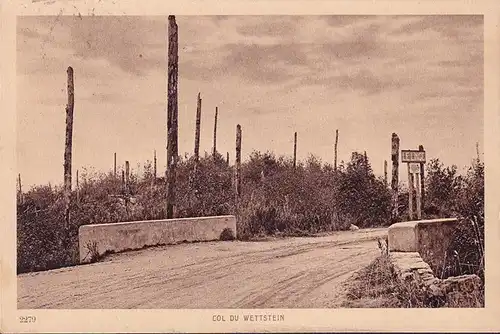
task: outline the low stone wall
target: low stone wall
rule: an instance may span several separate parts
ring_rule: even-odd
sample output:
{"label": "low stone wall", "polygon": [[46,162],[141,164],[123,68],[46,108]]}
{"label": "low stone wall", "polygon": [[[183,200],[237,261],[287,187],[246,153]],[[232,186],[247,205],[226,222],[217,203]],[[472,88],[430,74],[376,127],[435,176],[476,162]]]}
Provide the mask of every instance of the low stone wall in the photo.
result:
{"label": "low stone wall", "polygon": [[422,283],[426,286],[430,286],[438,281],[429,265],[420,257],[419,253],[415,252],[391,252],[390,256],[393,267],[397,275],[404,281],[411,280],[415,280]]}
{"label": "low stone wall", "polygon": [[101,256],[107,252],[118,252],[128,250],[140,249],[149,246],[173,244],[185,241],[189,242],[198,241],[208,241],[219,240],[223,230],[227,228],[232,230],[234,237],[236,237],[236,220],[235,216],[216,216],[212,217],[204,217],[158,220],[112,223],[84,225],[79,227],[79,247],[80,263],[91,262],[92,256]]}
{"label": "low stone wall", "polygon": [[388,232],[388,244],[390,252],[417,252],[426,263],[428,263],[435,273],[438,274],[442,271],[446,261],[446,252],[452,241],[453,231],[459,220],[455,218],[450,218],[446,219],[441,219],[414,221],[396,223],[390,226]]}
{"label": "low stone wall", "polygon": [[471,305],[480,306],[480,301],[484,299],[480,294],[481,279],[476,275],[464,275],[452,277],[445,279],[436,278],[431,268],[422,258],[418,252],[391,252],[389,256],[394,270],[398,277],[406,284],[413,284],[428,298],[438,300],[440,305],[453,306],[462,305],[469,308]]}

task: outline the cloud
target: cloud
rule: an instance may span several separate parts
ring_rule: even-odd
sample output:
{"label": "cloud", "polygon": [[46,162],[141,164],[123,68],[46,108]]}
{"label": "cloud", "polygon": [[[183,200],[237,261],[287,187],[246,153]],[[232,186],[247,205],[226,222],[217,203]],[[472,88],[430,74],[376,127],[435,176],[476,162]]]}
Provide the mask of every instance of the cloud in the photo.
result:
{"label": "cloud", "polygon": [[362,34],[355,36],[351,39],[335,43],[326,43],[322,45],[323,51],[339,59],[343,59],[350,60],[362,58],[377,57],[381,56],[381,49],[377,41],[376,26],[372,26],[371,28],[363,32]]}
{"label": "cloud", "polygon": [[20,43],[30,43],[35,47],[40,48],[39,59],[47,57],[47,52],[54,49],[69,50],[71,55],[81,60],[96,60],[103,59],[127,72],[137,75],[145,75],[149,70],[162,68],[165,61],[165,54],[166,42],[165,38],[158,38],[158,34],[166,36],[166,21],[147,17],[121,16],[108,16],[104,17],[92,16],[58,16],[56,17],[23,17],[18,20],[18,32]]}
{"label": "cloud", "polygon": [[[228,75],[238,78],[248,84],[270,86],[280,85],[285,90],[303,85],[322,86],[342,92],[356,91],[363,95],[379,94],[385,91],[413,88],[413,99],[466,94],[482,95],[482,16],[355,16],[244,16],[195,16],[179,17],[179,54],[181,79],[200,80],[216,83]],[[166,63],[166,19],[153,17],[91,17],[64,16],[60,17],[27,17],[20,19],[18,33],[21,47],[35,50],[42,44],[41,58],[43,65],[32,69],[33,60],[19,61],[31,74],[40,71],[52,72],[64,67],[57,59],[71,56],[76,59],[106,62],[132,75],[145,76],[150,70],[163,71]],[[96,78],[103,76],[96,67],[83,75]],[[452,84],[458,86],[456,90],[449,88]],[[430,93],[429,86],[438,91]]]}
{"label": "cloud", "polygon": [[429,15],[425,16],[415,17],[416,21],[404,25],[391,33],[394,35],[406,35],[420,33],[426,30],[431,30],[438,33],[447,38],[458,38],[469,30],[474,32],[470,34],[476,38],[478,37],[476,29],[481,28],[482,30],[483,22],[483,15]]}
{"label": "cloud", "polygon": [[[204,43],[204,37],[191,35],[192,40],[182,42],[195,48],[192,52],[180,54],[183,75],[193,79],[216,81],[229,73],[247,82],[266,85],[283,85],[286,89],[296,84],[326,85],[336,89],[357,90],[362,94],[376,94],[388,89],[399,89],[409,86],[418,86],[427,80],[451,82],[455,80],[462,81],[463,77],[456,68],[462,68],[474,83],[482,80],[477,68],[482,61],[482,33],[482,17],[474,16],[432,16],[428,17],[410,16],[329,16],[307,17],[286,16],[268,17],[261,16],[242,19],[232,17],[226,18],[219,29],[232,27],[232,33],[228,33],[227,39],[221,38],[219,43]],[[454,35],[458,30],[463,38],[470,39],[468,49],[447,37]],[[206,39],[213,41],[208,32],[204,32]],[[248,43],[249,38],[255,41],[260,38],[260,42]],[[225,37],[219,30],[218,37]],[[235,39],[234,31],[240,35]],[[408,33],[414,37],[408,39]]]}
{"label": "cloud", "polygon": [[241,44],[227,44],[215,51],[202,52],[201,50],[190,53],[188,60],[181,60],[179,67],[184,77],[190,79],[201,79],[205,80],[216,81],[226,74],[235,75],[242,79],[247,83],[273,85],[283,83],[289,81],[297,76],[297,71],[304,67],[308,66],[308,59],[300,44],[277,44],[273,45]]}
{"label": "cloud", "polygon": [[322,16],[321,18],[325,20],[328,24],[329,25],[335,27],[343,27],[359,23],[365,23],[366,21],[371,19],[375,17],[376,16],[350,15],[341,15],[339,16]]}
{"label": "cloud", "polygon": [[320,78],[302,79],[301,84],[306,85],[333,86],[341,90],[353,91],[362,95],[371,95],[380,93],[389,90],[398,89],[405,85],[403,80],[394,80],[377,76],[367,68],[364,68],[357,71],[354,71],[340,75]]}
{"label": "cloud", "polygon": [[262,46],[256,45],[242,45],[232,44],[225,47],[227,54],[223,61],[229,67],[236,69],[239,75],[249,81],[254,82],[270,84],[280,83],[288,80],[296,76],[295,67],[307,66],[307,55],[303,52],[300,44],[291,44],[269,45]]}
{"label": "cloud", "polygon": [[282,39],[295,35],[300,28],[300,22],[302,21],[302,17],[298,16],[273,16],[270,21],[268,17],[262,16],[246,16],[244,24],[237,27],[236,30],[240,35],[247,37],[251,36],[252,37],[278,37]]}
{"label": "cloud", "polygon": [[[83,19],[80,23],[70,25],[71,40],[75,55],[83,59],[104,58],[115,64],[125,71],[140,75],[150,69],[161,68],[165,61],[165,52],[166,42],[162,43],[163,38],[158,38],[154,35],[164,32],[166,35],[166,23],[159,21],[153,21],[140,17],[130,17],[124,16],[110,17],[105,19],[90,16]],[[88,28],[92,25],[92,29]]]}

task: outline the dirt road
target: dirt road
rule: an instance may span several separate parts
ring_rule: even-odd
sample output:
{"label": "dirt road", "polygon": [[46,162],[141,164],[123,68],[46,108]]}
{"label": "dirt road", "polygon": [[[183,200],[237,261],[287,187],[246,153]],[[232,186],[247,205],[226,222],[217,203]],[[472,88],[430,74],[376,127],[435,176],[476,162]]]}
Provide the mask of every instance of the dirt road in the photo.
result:
{"label": "dirt road", "polygon": [[329,236],[309,238],[293,238],[259,242],[217,242],[185,244],[147,249],[114,255],[99,263],[28,274],[18,275],[18,308],[101,309],[160,308],[327,308],[338,307],[345,298],[345,290],[342,283],[356,271],[369,264],[379,253],[376,238],[387,234],[387,229],[370,229],[350,232],[339,232]]}

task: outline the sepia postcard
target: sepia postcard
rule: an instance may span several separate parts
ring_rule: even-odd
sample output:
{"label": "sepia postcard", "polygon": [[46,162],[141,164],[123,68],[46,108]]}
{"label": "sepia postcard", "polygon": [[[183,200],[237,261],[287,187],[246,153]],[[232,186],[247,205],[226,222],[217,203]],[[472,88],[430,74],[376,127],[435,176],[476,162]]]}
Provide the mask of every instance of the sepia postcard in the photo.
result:
{"label": "sepia postcard", "polygon": [[0,137],[1,185],[0,329],[1,333],[86,332],[115,333],[156,332],[475,331],[499,331],[500,229],[499,183],[500,79],[500,6],[493,1],[196,1],[176,5],[159,1],[104,2],[100,1],[9,1],[2,4],[2,117]]}

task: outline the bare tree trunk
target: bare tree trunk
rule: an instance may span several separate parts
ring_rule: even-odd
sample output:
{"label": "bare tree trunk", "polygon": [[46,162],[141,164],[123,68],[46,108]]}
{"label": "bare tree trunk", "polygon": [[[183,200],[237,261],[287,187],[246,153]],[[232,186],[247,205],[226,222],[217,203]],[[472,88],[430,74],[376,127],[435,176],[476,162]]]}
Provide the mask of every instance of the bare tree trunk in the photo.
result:
{"label": "bare tree trunk", "polygon": [[126,193],[125,178],[125,172],[126,171],[122,170],[122,194],[125,195]]}
{"label": "bare tree trunk", "polygon": [[[194,190],[194,195],[197,202],[199,194],[198,191],[199,185],[198,180],[199,158],[200,137],[201,125],[201,110],[202,104],[201,93],[198,93],[197,98],[196,122],[195,131],[194,155],[194,167],[191,176],[189,180],[189,188]],[[198,204],[196,203],[191,204],[193,207]]]}
{"label": "bare tree trunk", "polygon": [[195,145],[194,149],[195,163],[197,164],[199,160],[199,152],[200,138],[201,118],[201,106],[202,102],[201,98],[200,93],[198,93],[197,102],[196,120],[195,137]]}
{"label": "bare tree trunk", "polygon": [[334,170],[336,173],[337,169],[337,163],[338,145],[338,130],[337,128],[336,132],[334,148]]}
{"label": "bare tree trunk", "polygon": [[216,143],[217,125],[218,111],[218,107],[216,107],[215,114],[214,124],[213,139],[213,158],[217,157],[216,156],[217,151],[216,147]]}
{"label": "bare tree trunk", "polygon": [[153,167],[153,180],[156,180],[157,176],[157,163],[156,150],[154,150],[154,154]]}
{"label": "bare tree trunk", "polygon": [[129,195],[130,193],[130,188],[129,184],[130,180],[130,170],[129,161],[125,161],[125,191],[126,195]]}
{"label": "bare tree trunk", "polygon": [[129,211],[130,191],[130,168],[129,161],[125,161],[125,196],[124,198],[125,202],[125,206],[127,219],[129,219]]}
{"label": "bare tree trunk", "polygon": [[388,183],[388,171],[387,173],[388,165],[387,160],[384,160],[384,185],[387,189]]}
{"label": "bare tree trunk", "polygon": [[239,214],[239,203],[241,195],[241,148],[242,132],[241,127],[238,123],[236,130],[236,145],[235,178],[235,201],[237,214]]}
{"label": "bare tree trunk", "polygon": [[116,156],[116,151],[114,154],[114,177],[116,178],[117,171]]}
{"label": "bare tree trunk", "polygon": [[177,141],[178,131],[177,117],[178,117],[177,85],[178,81],[178,28],[175,20],[175,16],[171,15],[168,18],[169,25],[168,26],[168,83],[167,92],[168,96],[167,119],[167,161],[166,190],[166,218],[170,219],[174,217],[175,204],[176,198],[175,193],[176,183],[176,170],[178,155]]}
{"label": "bare tree trunk", "polygon": [[397,218],[399,214],[398,201],[398,194],[399,190],[398,186],[399,170],[399,145],[400,141],[398,135],[393,132],[391,142],[391,148],[392,170],[392,178],[391,182],[392,196],[392,216],[393,220]]}
{"label": "bare tree trunk", "polygon": [[368,160],[366,151],[364,151],[363,160],[364,160],[365,168],[365,172],[367,176],[368,174]]}
{"label": "bare tree trunk", "polygon": [[73,68],[68,66],[67,73],[67,86],[68,102],[66,108],[66,132],[65,141],[64,164],[64,191],[65,213],[65,227],[67,232],[69,233],[70,221],[71,190],[72,178],[71,170],[72,158],[72,141],[73,123],[74,101],[74,89]]}
{"label": "bare tree trunk", "polygon": [[229,167],[229,152],[227,152],[226,157],[226,163]]}
{"label": "bare tree trunk", "polygon": [[[420,163],[420,177],[421,185],[420,183],[421,195],[420,193],[421,199],[421,208],[424,213],[425,213],[425,170],[424,163]],[[419,145],[419,151],[424,151],[424,149],[423,145]]]}
{"label": "bare tree trunk", "polygon": [[76,202],[78,203],[80,202],[79,189],[79,172],[77,169],[76,174]]}
{"label": "bare tree trunk", "polygon": [[18,175],[18,202],[19,204],[23,204],[24,201],[23,200],[22,186],[20,172]]}
{"label": "bare tree trunk", "polygon": [[296,166],[296,162],[297,146],[297,132],[295,132],[294,135],[294,144],[293,161],[293,167],[295,170]]}
{"label": "bare tree trunk", "polygon": [[151,181],[150,188],[152,189],[155,187],[157,178],[157,165],[156,150],[154,150],[153,159],[153,171],[151,177]]}
{"label": "bare tree trunk", "polygon": [[476,146],[477,160],[479,162],[481,161],[480,157],[479,144],[480,143],[476,142]]}

